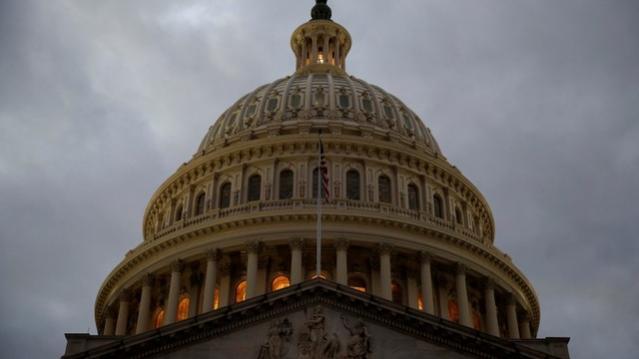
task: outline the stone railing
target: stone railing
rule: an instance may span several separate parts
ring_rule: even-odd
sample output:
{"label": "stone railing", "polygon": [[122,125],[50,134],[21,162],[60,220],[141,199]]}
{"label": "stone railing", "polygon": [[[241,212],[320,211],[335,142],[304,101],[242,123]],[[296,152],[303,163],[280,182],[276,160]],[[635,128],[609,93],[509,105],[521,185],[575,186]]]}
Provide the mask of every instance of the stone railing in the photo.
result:
{"label": "stone railing", "polygon": [[[456,225],[449,221],[431,215],[424,211],[412,210],[395,206],[390,204],[340,199],[327,201],[322,204],[323,214],[333,214],[337,210],[375,214],[390,218],[405,218],[424,223],[430,226],[454,232],[472,240],[481,242],[481,237],[468,228]],[[242,204],[222,209],[210,209],[204,214],[187,218],[179,221],[162,229],[153,235],[153,239],[158,239],[164,237],[184,228],[198,225],[202,223],[232,217],[275,211],[297,211],[302,210],[315,211],[317,204],[315,199],[288,199],[284,200],[258,201]]]}

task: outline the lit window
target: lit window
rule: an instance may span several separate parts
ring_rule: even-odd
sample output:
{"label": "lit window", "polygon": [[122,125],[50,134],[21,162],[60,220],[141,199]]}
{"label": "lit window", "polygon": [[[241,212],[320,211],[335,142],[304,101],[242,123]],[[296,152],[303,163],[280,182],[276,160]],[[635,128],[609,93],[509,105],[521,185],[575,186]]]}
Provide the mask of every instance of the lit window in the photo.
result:
{"label": "lit window", "polygon": [[178,304],[177,316],[177,320],[184,320],[188,318],[189,314],[190,298],[187,296],[183,296],[180,300]]}
{"label": "lit window", "polygon": [[448,308],[449,320],[456,322],[459,322],[459,308],[457,303],[456,300],[450,299],[448,301]]}
{"label": "lit window", "polygon": [[290,281],[288,277],[283,275],[282,275],[275,277],[272,282],[272,291],[276,291],[290,286]]}
{"label": "lit window", "polygon": [[235,292],[235,303],[239,303],[245,300],[246,298],[247,282],[244,280],[237,284]]}
{"label": "lit window", "polygon": [[161,327],[164,321],[165,313],[164,309],[160,308],[159,307],[156,311],[153,322],[154,328],[158,328]]}
{"label": "lit window", "polygon": [[213,309],[218,309],[220,304],[220,297],[219,288],[216,287],[214,291],[214,298],[213,305]]}
{"label": "lit window", "polygon": [[355,276],[357,277],[350,277],[348,281],[349,288],[350,287],[361,292],[367,292],[367,288],[366,283],[362,278]]}
{"label": "lit window", "polygon": [[424,310],[424,302],[421,294],[419,294],[417,300],[417,305],[419,310]]}

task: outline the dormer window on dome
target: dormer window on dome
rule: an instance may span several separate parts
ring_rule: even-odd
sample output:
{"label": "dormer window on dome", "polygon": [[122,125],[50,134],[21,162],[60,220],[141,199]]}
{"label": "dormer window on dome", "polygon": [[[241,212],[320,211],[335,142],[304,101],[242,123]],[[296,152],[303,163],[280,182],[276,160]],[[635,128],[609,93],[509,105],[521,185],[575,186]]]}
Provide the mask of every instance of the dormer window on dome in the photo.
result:
{"label": "dormer window on dome", "polygon": [[312,19],[306,23],[298,27],[294,32],[291,39],[291,47],[296,56],[296,70],[299,72],[309,71],[310,72],[328,72],[332,71],[345,72],[345,59],[351,47],[351,39],[350,35],[346,29],[330,19],[331,12],[325,1],[318,0],[312,12]]}

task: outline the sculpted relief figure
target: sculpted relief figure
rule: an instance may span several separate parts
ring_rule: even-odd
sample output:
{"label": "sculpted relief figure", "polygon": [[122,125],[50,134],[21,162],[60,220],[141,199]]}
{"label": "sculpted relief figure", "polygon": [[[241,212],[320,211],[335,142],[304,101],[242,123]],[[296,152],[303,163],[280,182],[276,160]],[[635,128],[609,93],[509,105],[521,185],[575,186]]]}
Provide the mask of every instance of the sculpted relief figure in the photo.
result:
{"label": "sculpted relief figure", "polygon": [[285,359],[288,352],[290,339],[293,333],[292,323],[286,318],[281,320],[273,322],[269,328],[266,343],[262,345],[258,358],[259,359]]}
{"label": "sculpted relief figure", "polygon": [[326,318],[323,313],[322,306],[318,306],[313,309],[311,316],[304,322],[305,330],[300,333],[298,340],[298,359],[336,359],[340,349],[340,342],[336,333],[328,334],[326,331]]}
{"label": "sculpted relief figure", "polygon": [[346,344],[347,353],[346,354],[346,358],[353,359],[364,359],[369,358],[369,354],[372,353],[370,343],[370,335],[368,334],[368,330],[360,318],[353,324],[348,321],[344,316],[340,316],[344,326],[350,334]]}

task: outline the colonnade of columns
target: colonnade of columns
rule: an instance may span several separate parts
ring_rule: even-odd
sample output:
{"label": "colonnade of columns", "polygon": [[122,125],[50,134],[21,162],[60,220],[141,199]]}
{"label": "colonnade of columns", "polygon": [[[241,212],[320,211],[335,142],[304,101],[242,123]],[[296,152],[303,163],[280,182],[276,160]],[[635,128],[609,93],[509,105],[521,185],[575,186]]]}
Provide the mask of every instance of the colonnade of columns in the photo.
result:
{"label": "colonnade of columns", "polygon": [[[433,283],[432,258],[428,252],[420,252],[419,257],[419,272],[423,309],[426,313],[448,319],[448,284],[444,278],[439,278],[438,289],[436,293]],[[220,278],[220,306],[227,306],[230,287],[228,269],[220,265],[221,251],[216,249],[207,252],[201,307],[198,309],[193,302],[189,314],[203,313],[213,309],[214,296],[216,284]],[[391,245],[383,243],[378,246],[379,266],[377,282],[373,279],[373,293],[389,301],[393,299],[391,258],[393,250]],[[473,328],[473,322],[466,275],[466,267],[462,264],[457,264],[454,285],[459,313],[459,323]],[[514,339],[531,339],[530,319],[526,316],[520,321],[518,317],[516,297],[509,293],[505,309],[507,336]],[[115,323],[112,311],[106,313],[103,331],[103,335],[126,335],[131,295],[126,289],[119,297],[117,317]],[[170,324],[176,321],[182,274],[184,266],[180,260],[172,263],[164,324]],[[246,298],[257,296],[259,283],[258,266],[259,254],[262,247],[260,242],[254,241],[246,244]],[[137,320],[134,333],[138,334],[148,330],[150,325],[151,295],[154,278],[150,273],[142,277]],[[485,315],[485,332],[499,337],[500,332],[494,280],[486,279],[483,291]],[[335,241],[335,279],[338,284],[349,285],[348,268],[348,255],[349,241],[342,239]],[[302,282],[304,276],[303,255],[303,239],[296,239],[289,242],[291,251],[290,268],[290,283],[294,285]],[[417,297],[416,280],[412,278],[413,286],[409,293]],[[440,312],[436,313],[435,296],[439,298]],[[417,298],[412,298],[408,304],[417,308]],[[226,272],[221,278],[218,272]]]}

